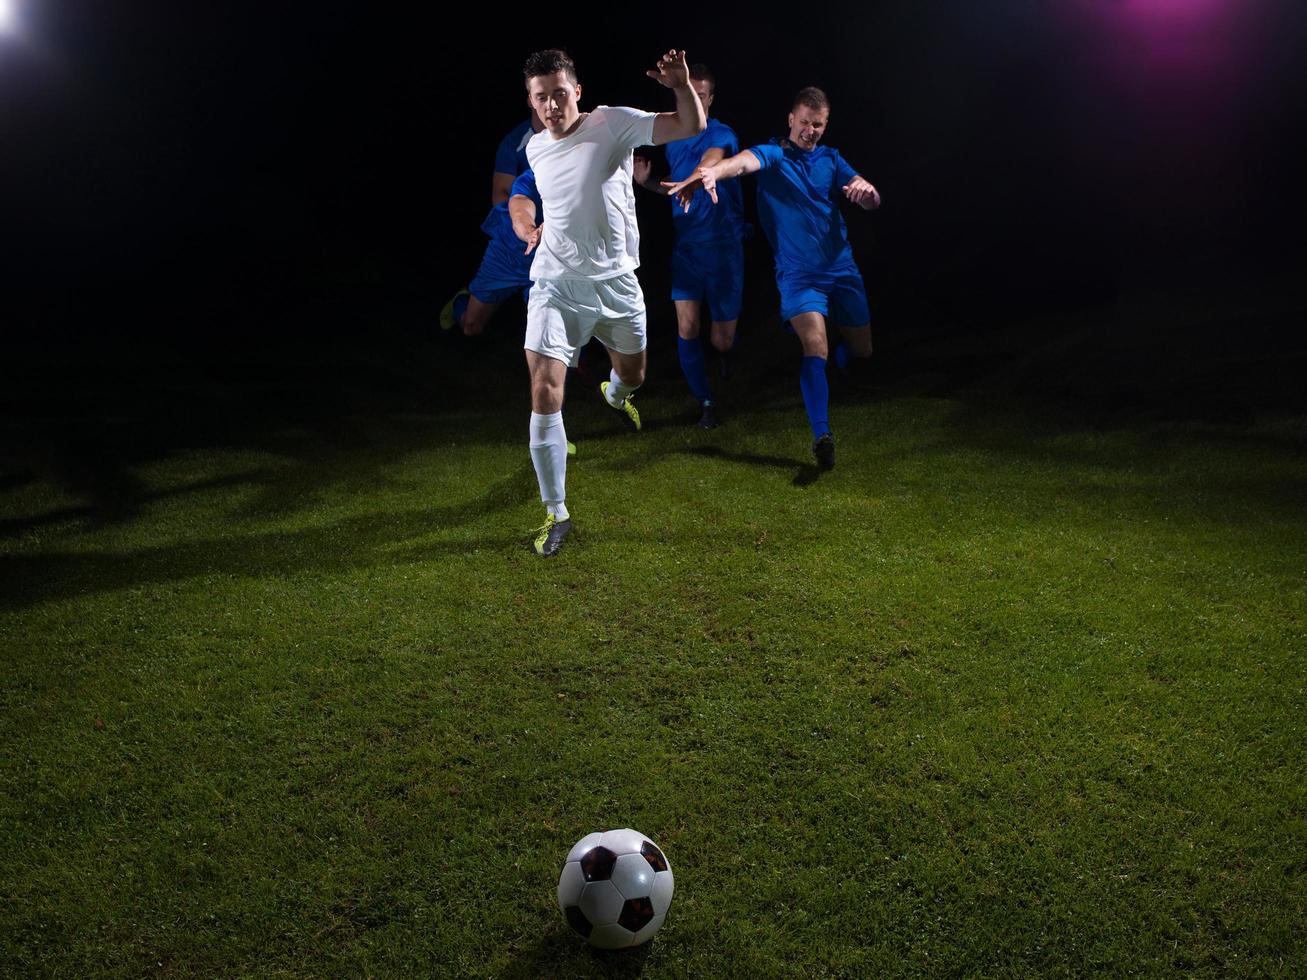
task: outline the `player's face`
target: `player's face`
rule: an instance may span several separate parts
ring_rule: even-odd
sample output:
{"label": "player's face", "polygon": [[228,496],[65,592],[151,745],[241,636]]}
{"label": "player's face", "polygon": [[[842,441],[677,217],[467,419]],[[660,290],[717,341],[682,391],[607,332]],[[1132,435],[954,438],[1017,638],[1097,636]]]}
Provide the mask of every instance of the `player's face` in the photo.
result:
{"label": "player's face", "polygon": [[712,85],[706,80],[701,80],[691,79],[690,84],[698,96],[706,114],[713,101]]}
{"label": "player's face", "polygon": [[814,109],[805,105],[798,105],[789,115],[789,142],[803,150],[812,150],[817,144],[825,133],[829,115],[829,108]]}
{"label": "player's face", "polygon": [[528,80],[528,99],[532,110],[552,136],[558,137],[564,134],[579,118],[578,102],[581,91],[580,84],[572,80],[566,72],[557,72],[550,75],[534,76]]}

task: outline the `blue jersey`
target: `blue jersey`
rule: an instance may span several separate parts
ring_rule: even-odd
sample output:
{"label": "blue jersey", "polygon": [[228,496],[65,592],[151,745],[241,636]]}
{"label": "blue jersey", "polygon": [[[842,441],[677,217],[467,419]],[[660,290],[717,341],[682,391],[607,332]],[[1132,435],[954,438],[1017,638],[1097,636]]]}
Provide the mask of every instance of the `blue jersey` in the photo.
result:
{"label": "blue jersey", "polygon": [[[675,197],[671,198],[672,215],[678,245],[707,245],[741,240],[744,228],[742,189],[739,181],[728,181],[717,185],[718,204],[714,205],[706,193],[695,193],[687,213]],[[691,175],[705,152],[713,148],[721,148],[729,158],[739,152],[738,140],[732,129],[716,120],[709,118],[706,129],[697,136],[667,143],[664,147],[670,170],[669,180],[679,181]]]}
{"label": "blue jersey", "polygon": [[853,260],[839,203],[843,188],[857,173],[832,147],[820,146],[805,152],[784,141],[774,139],[768,144],[749,148],[763,168],[757,173],[757,203],[760,223],[773,249],[777,272],[827,270]]}
{"label": "blue jersey", "polygon": [[526,144],[534,133],[531,121],[527,120],[512,130],[501,140],[495,156],[495,172],[510,174],[516,177],[528,169],[528,164],[525,150]]}
{"label": "blue jersey", "polygon": [[[494,169],[496,173],[506,173],[517,177],[529,170],[525,150],[526,144],[534,133],[529,119],[513,129],[501,141],[496,153]],[[480,229],[489,236],[496,237],[507,220],[507,209],[505,202],[491,208]],[[509,233],[511,236],[511,223],[509,223]],[[531,188],[534,192],[534,181]]]}
{"label": "blue jersey", "polygon": [[[525,247],[513,230],[511,218],[508,208],[508,200],[495,206],[481,228],[486,234],[506,245],[521,249]],[[509,197],[521,195],[531,198],[535,204],[537,211],[537,223],[539,222],[543,207],[537,188],[533,172],[529,168],[515,179]]]}

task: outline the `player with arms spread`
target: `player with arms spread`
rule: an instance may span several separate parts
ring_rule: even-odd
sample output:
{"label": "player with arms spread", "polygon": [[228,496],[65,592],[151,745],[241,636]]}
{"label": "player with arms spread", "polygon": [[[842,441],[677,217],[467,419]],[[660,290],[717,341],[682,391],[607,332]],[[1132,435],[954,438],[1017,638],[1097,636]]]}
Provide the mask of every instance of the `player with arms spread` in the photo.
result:
{"label": "player with arms spread", "polygon": [[750,173],[758,174],[757,202],[760,222],[773,249],[783,319],[789,320],[802,344],[801,390],[814,438],[814,454],[821,469],[834,467],[835,445],[828,421],[827,319],[840,328],[859,372],[871,354],[870,317],[864,284],[854,260],[839,205],[841,196],[869,211],[880,205],[877,188],[860,176],[834,148],[819,146],[829,120],[829,101],[822,90],[810,87],[798,92],[788,117],[789,135],[697,170],[685,180],[667,183],[669,193],[678,194],[684,207],[689,207],[694,189],[701,187],[717,202],[719,182]]}
{"label": "player with arms spread", "polygon": [[[718,188],[720,205],[715,206],[705,194],[696,195],[688,208],[682,208],[675,199],[671,201],[676,240],[672,256],[672,296],[677,314],[679,362],[690,388],[700,404],[699,426],[706,429],[717,426],[715,403],[704,365],[703,348],[699,341],[701,308],[706,301],[711,318],[711,342],[720,355],[725,377],[728,353],[733,348],[743,295],[743,241],[745,229],[741,185],[735,181]],[[732,128],[710,117],[704,132],[690,139],[674,141],[665,146],[670,182],[684,180],[699,169],[739,153],[739,142]],[[691,65],[690,80],[707,113],[715,98],[715,78],[706,64]],[[635,157],[635,182],[649,191],[666,195],[667,189],[653,178],[648,158]]]}
{"label": "player with arms spread", "polygon": [[657,114],[629,108],[600,106],[585,114],[578,109],[581,90],[574,63],[564,51],[540,51],[528,57],[524,71],[529,103],[545,127],[527,143],[527,155],[543,205],[543,224],[518,230],[529,251],[534,249],[525,348],[531,386],[530,450],[547,516],[533,544],[538,555],[555,555],[573,526],[565,501],[566,437],[561,413],[566,367],[576,365],[581,348],[595,336],[610,350],[611,378],[600,386],[604,399],[637,432],[641,421],[630,397],[645,379],[646,315],[642,291],[637,277],[639,238],[632,181],[633,151],[638,146],[688,138],[703,131],[707,119],[690,80],[684,51],[668,51],[647,74],[676,94],[676,110]]}

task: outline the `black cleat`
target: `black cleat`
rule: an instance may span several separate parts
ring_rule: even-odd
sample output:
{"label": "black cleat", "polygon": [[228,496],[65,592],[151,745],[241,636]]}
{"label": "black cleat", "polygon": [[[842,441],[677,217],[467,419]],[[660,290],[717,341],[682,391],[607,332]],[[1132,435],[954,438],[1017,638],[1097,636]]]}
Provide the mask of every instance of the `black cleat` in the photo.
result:
{"label": "black cleat", "polygon": [[835,462],[835,442],[832,434],[828,432],[821,436],[813,445],[813,452],[819,468],[823,470],[830,470],[834,468]]}
{"label": "black cleat", "polygon": [[564,540],[571,531],[572,523],[569,519],[558,522],[553,514],[549,514],[545,523],[537,532],[537,536],[534,541],[534,549],[537,554],[543,557],[550,557],[556,554],[560,549]]}
{"label": "black cleat", "polygon": [[710,401],[703,401],[701,404],[701,413],[698,422],[698,426],[702,429],[712,429],[717,427],[719,423],[716,415],[714,402]]}

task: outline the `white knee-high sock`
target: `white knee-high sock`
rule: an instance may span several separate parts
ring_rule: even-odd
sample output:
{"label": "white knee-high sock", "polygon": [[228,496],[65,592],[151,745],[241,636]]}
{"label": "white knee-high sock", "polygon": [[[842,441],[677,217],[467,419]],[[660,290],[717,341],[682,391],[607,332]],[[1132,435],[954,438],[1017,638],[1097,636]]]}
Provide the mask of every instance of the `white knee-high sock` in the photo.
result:
{"label": "white knee-high sock", "polygon": [[625,398],[640,386],[625,385],[622,381],[614,368],[610,373],[610,382],[605,394],[606,399],[612,407],[619,407]]}
{"label": "white knee-high sock", "polygon": [[565,505],[565,485],[567,454],[567,440],[561,411],[548,414],[532,413],[530,423],[530,450],[539,485],[541,497],[549,512],[559,520],[567,520],[569,515]]}

